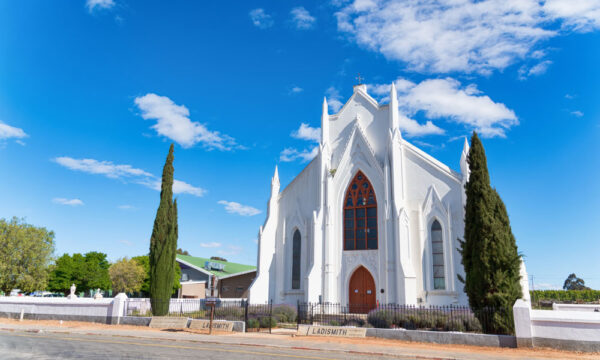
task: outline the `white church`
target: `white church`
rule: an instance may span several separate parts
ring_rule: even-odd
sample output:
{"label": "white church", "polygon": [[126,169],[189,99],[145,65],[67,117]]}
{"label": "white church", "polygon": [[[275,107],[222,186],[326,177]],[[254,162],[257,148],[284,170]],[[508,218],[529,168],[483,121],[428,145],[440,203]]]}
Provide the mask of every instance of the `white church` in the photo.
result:
{"label": "white church", "polygon": [[467,161],[468,147],[466,140],[460,159],[460,174],[402,138],[400,131],[397,92],[392,83],[389,104],[380,104],[367,93],[366,85],[356,85],[352,96],[337,114],[329,114],[326,99],[323,104],[321,140],[318,154],[288,186],[281,191],[277,169],[272,179],[267,218],[259,233],[258,266],[257,276],[250,288],[249,301],[253,303],[295,304],[299,302],[339,303],[346,305],[365,304],[372,308],[377,304],[468,305],[468,299],[456,275],[464,273],[458,248],[464,232],[465,184],[469,177]]}

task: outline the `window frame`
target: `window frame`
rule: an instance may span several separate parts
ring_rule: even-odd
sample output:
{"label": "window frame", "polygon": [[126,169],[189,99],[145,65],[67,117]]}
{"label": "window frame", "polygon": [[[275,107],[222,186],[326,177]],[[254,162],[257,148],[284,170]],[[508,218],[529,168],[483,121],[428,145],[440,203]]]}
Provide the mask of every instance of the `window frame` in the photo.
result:
{"label": "window frame", "polygon": [[[359,170],[348,185],[343,201],[343,250],[345,251],[378,250],[378,214],[376,194],[371,182],[363,172]],[[363,201],[359,205],[359,193]],[[352,247],[348,246],[350,241],[352,242]],[[371,236],[372,232],[374,229],[374,236]],[[363,226],[358,226],[360,222]],[[352,232],[351,237],[348,232]],[[360,232],[361,237],[357,236]],[[362,212],[362,216],[358,215]]]}
{"label": "window frame", "polygon": [[[435,291],[445,291],[447,287],[446,280],[446,261],[445,256],[444,233],[444,229],[440,221],[436,218],[434,218],[429,227],[429,232],[431,260],[431,274],[432,284],[431,288]],[[440,252],[435,252],[434,246],[434,231],[439,232],[439,242],[437,239],[435,242],[440,244]],[[443,279],[443,287],[436,287],[436,279]],[[436,264],[435,255],[441,255],[442,264]],[[436,276],[436,267],[442,267],[442,276]],[[434,229],[436,223],[439,228]]]}
{"label": "window frame", "polygon": [[[301,241],[302,237],[300,231],[296,228],[292,234],[292,256],[291,279],[291,290],[297,290],[301,288],[301,268],[302,246]],[[298,237],[295,236],[298,235]]]}

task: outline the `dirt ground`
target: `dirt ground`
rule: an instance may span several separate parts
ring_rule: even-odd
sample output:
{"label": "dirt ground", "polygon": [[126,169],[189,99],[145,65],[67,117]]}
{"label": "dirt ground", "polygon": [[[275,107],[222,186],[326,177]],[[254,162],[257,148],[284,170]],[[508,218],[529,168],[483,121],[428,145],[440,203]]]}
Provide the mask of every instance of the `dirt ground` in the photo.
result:
{"label": "dirt ground", "polygon": [[[298,336],[290,335],[290,330],[273,329],[274,335],[259,333],[236,333],[213,331],[214,335],[225,335],[237,337],[288,336],[291,346],[295,342],[332,343],[354,344],[358,347],[376,347],[381,351],[385,351],[384,348],[401,347],[407,348],[469,353],[474,354],[500,355],[517,359],[529,357],[542,357],[550,359],[580,359],[585,360],[600,359],[600,353],[575,352],[544,348],[527,349],[523,348],[507,348],[485,347],[465,345],[453,345],[426,343],[374,338],[326,338],[306,336]],[[119,330],[143,332],[160,332],[166,330],[132,325],[113,325],[85,322],[50,320],[23,320],[0,318],[0,324],[17,324],[35,326],[46,326],[59,327],[65,329],[92,330]],[[201,334],[207,334],[206,330],[185,329],[176,331]]]}

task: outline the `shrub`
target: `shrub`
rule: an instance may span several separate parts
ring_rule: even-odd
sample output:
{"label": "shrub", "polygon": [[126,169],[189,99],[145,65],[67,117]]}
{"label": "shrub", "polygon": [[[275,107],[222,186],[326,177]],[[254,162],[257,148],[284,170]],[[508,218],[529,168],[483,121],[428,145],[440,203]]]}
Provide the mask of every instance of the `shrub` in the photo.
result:
{"label": "shrub", "polygon": [[296,309],[288,305],[281,305],[273,307],[272,312],[273,316],[277,319],[278,322],[285,323],[292,323],[296,321],[297,317]]}
{"label": "shrub", "polygon": [[[215,309],[214,316],[215,318],[235,320],[242,319],[244,318],[244,309],[240,307],[225,306],[223,307],[216,307]],[[210,313],[210,309],[207,312],[208,316]]]}
{"label": "shrub", "polygon": [[[270,328],[268,327],[275,328],[277,325],[277,320],[273,317],[262,317],[264,318],[260,318],[260,327],[263,328]],[[270,320],[270,324],[269,326],[269,322]]]}
{"label": "shrub", "polygon": [[247,323],[247,327],[251,329],[258,328],[260,327],[260,323],[257,319],[253,318],[249,318]]}
{"label": "shrub", "polygon": [[600,299],[600,290],[536,290],[531,292],[531,296],[532,300],[538,301],[542,300],[557,301],[576,302],[580,301],[585,302],[598,302]]}
{"label": "shrub", "polygon": [[330,320],[332,321],[329,321],[328,325],[333,326],[340,326],[340,323],[339,322],[335,320]]}
{"label": "shrub", "polygon": [[364,319],[351,317],[351,318],[344,319],[344,320],[342,323],[343,326],[349,326],[360,327],[364,327],[366,323],[367,324]]}
{"label": "shrub", "polygon": [[462,321],[458,319],[453,319],[449,321],[445,324],[444,330],[447,331],[456,331],[463,332],[465,331],[465,327]]}
{"label": "shrub", "polygon": [[390,328],[393,323],[394,325],[394,312],[386,310],[373,310],[369,312],[367,319],[368,323],[377,328]]}

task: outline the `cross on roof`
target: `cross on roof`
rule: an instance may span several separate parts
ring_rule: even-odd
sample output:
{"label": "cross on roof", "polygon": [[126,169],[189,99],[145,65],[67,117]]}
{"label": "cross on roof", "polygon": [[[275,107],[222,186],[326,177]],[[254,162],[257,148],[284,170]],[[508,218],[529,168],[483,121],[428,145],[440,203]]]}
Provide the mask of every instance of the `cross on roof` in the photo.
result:
{"label": "cross on roof", "polygon": [[358,75],[356,78],[358,82],[358,85],[361,85],[363,80],[364,80],[363,76],[362,78],[359,72]]}

